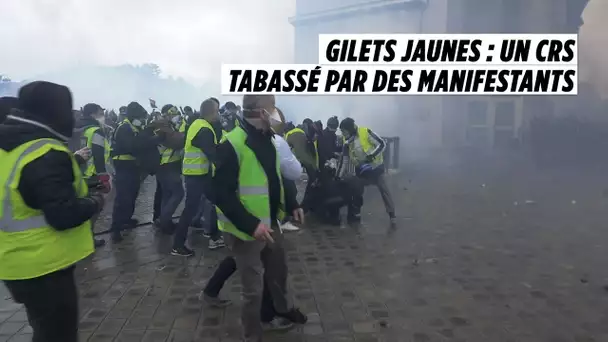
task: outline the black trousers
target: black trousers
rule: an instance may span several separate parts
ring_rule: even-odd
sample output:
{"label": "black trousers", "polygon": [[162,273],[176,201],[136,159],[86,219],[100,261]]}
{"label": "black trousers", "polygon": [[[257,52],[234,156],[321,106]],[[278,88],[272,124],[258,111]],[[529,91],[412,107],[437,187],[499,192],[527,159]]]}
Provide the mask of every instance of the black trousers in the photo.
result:
{"label": "black trousers", "polygon": [[29,323],[33,329],[33,342],[78,342],[78,297],[74,274],[74,266],[65,269],[40,277],[26,280],[4,281],[5,284],[15,301],[25,306]]}
{"label": "black trousers", "polygon": [[[173,248],[176,249],[185,246],[190,226],[201,209],[203,202],[203,194],[210,202],[214,203],[215,199],[213,189],[212,179],[209,174],[204,176],[185,176],[186,197],[184,207],[179,220],[175,234]],[[217,215],[216,210],[212,209],[209,216],[210,231],[212,240],[216,240],[221,236],[217,227]]]}
{"label": "black trousers", "polygon": [[156,188],[154,197],[153,212],[153,221],[154,221],[160,217],[162,201],[162,188],[160,183],[157,179],[156,184]]}
{"label": "black trousers", "polygon": [[129,224],[135,209],[135,203],[137,199],[142,179],[141,178],[141,174],[137,169],[128,167],[123,168],[116,166],[116,175],[114,181],[114,186],[116,193],[113,205],[112,220],[112,224],[111,228],[114,233],[120,232],[123,228]]}

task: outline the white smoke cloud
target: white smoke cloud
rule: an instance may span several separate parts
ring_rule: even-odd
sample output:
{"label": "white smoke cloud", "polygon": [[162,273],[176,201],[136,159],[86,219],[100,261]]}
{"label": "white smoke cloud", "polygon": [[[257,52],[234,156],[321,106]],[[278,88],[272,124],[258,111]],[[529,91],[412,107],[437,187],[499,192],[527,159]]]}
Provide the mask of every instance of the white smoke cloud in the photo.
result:
{"label": "white smoke cloud", "polygon": [[165,74],[177,76],[199,85],[218,78],[220,63],[279,63],[292,61],[293,33],[287,18],[295,12],[295,0],[127,0],[22,0],[16,1],[0,0],[0,40],[2,44],[0,56],[0,74],[5,74],[15,79],[22,79],[77,66],[99,65],[106,66],[110,65],[154,63],[159,65]]}

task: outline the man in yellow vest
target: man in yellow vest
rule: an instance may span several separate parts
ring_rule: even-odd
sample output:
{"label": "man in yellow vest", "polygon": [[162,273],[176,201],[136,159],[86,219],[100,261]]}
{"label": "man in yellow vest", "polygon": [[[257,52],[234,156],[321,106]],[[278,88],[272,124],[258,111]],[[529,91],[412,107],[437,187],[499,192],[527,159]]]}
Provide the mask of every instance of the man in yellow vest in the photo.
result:
{"label": "man in yellow vest", "polygon": [[[202,102],[200,109],[200,116],[189,126],[186,137],[182,167],[186,188],[186,201],[175,234],[173,248],[170,254],[178,256],[192,256],[195,252],[186,246],[186,242],[189,228],[203,204],[203,197],[213,202],[214,193],[213,178],[217,153],[217,145],[222,135],[221,124],[219,118],[219,103],[214,99],[208,99]],[[217,228],[215,211],[211,210],[211,220],[207,223],[211,225],[210,232],[209,249],[216,249],[224,246],[224,242]]]}
{"label": "man in yellow vest", "polygon": [[[105,135],[105,131],[102,126],[104,117],[104,109],[97,104],[89,103],[83,107],[81,119],[76,121],[75,135],[80,138],[80,148],[88,148],[91,152],[91,157],[81,166],[81,170],[86,181],[90,184],[99,184],[106,193],[110,191],[111,187],[110,177],[106,170],[106,165],[109,161],[110,151],[110,147]],[[95,247],[100,247],[105,245],[105,240],[95,238]],[[98,217],[93,217],[92,223],[93,225]]]}
{"label": "man in yellow vest", "polygon": [[169,104],[162,107],[161,112],[161,119],[151,124],[159,128],[155,129],[155,133],[163,138],[158,148],[160,155],[160,165],[156,173],[157,185],[161,197],[159,210],[156,224],[164,233],[171,234],[175,231],[175,225],[172,220],[173,215],[184,197],[184,192],[181,174],[183,151],[185,139],[185,120],[182,119],[181,114],[177,107]]}
{"label": "man in yellow vest", "polygon": [[132,102],[127,106],[126,117],[119,125],[114,134],[114,143],[112,147],[111,155],[116,173],[114,181],[115,197],[113,205],[112,222],[111,230],[113,242],[117,243],[123,240],[121,231],[137,224],[132,218],[144,170],[144,158],[150,151],[154,151],[158,157],[157,145],[161,142],[162,137],[150,134],[143,134],[144,124],[148,115],[147,111],[137,102]]}
{"label": "man in yellow vest", "polygon": [[280,164],[276,148],[272,140],[271,118],[276,110],[274,95],[246,95],[243,99],[243,125],[226,134],[226,139],[218,148],[218,161],[215,175],[216,199],[219,229],[224,232],[226,243],[233,253],[238,271],[241,277],[243,305],[241,319],[244,331],[244,341],[253,342],[261,342],[263,329],[260,312],[263,294],[263,277],[267,277],[275,310],[288,316],[294,308],[289,304],[286,294],[287,272],[279,223],[284,217],[286,212],[291,213],[296,221],[303,222],[303,213],[294,196],[285,196],[281,178]]}
{"label": "man in yellow vest", "polygon": [[67,142],[73,133],[72,97],[68,87],[46,82],[33,82],[22,87],[19,92],[19,111],[13,112],[0,127],[0,211],[0,277],[16,302],[24,304],[29,322],[33,329],[32,341],[57,341],[76,342],[78,338],[78,297],[74,274],[74,264],[93,253],[94,249],[90,219],[102,210],[104,200],[101,194],[90,195],[76,159],[67,147]]}
{"label": "man in yellow vest", "polygon": [[[340,129],[345,140],[345,145],[348,150],[350,160],[355,166],[356,175],[367,184],[373,184],[378,187],[391,223],[396,224],[395,208],[393,200],[388,186],[384,177],[385,169],[383,158],[383,154],[386,144],[382,138],[368,128],[357,126],[353,118],[345,118],[340,124]],[[348,218],[352,221],[360,220],[360,214]],[[362,197],[360,202],[363,203]]]}

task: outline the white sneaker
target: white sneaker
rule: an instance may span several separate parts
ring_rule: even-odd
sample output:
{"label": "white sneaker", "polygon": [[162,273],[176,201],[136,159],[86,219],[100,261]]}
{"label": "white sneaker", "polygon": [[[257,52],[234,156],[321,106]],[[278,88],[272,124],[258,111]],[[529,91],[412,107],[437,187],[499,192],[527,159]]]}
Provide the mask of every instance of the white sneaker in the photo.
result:
{"label": "white sneaker", "polygon": [[282,231],[296,231],[300,230],[300,228],[290,222],[287,222],[283,224],[282,223],[280,227]]}

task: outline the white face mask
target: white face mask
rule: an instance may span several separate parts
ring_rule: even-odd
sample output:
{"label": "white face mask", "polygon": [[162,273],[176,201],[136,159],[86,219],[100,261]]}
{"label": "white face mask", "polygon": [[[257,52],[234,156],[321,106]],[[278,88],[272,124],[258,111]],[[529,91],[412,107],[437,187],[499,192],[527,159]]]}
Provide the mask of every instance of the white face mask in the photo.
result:
{"label": "white face mask", "polygon": [[276,108],[270,113],[265,110],[265,112],[269,115],[269,119],[270,123],[272,126],[277,125],[282,123],[280,115],[277,109]]}
{"label": "white face mask", "polygon": [[180,116],[176,116],[172,118],[171,121],[173,124],[178,125],[181,123],[181,118]]}
{"label": "white face mask", "polygon": [[139,119],[135,119],[131,122],[133,126],[137,127],[141,127],[142,123]]}

